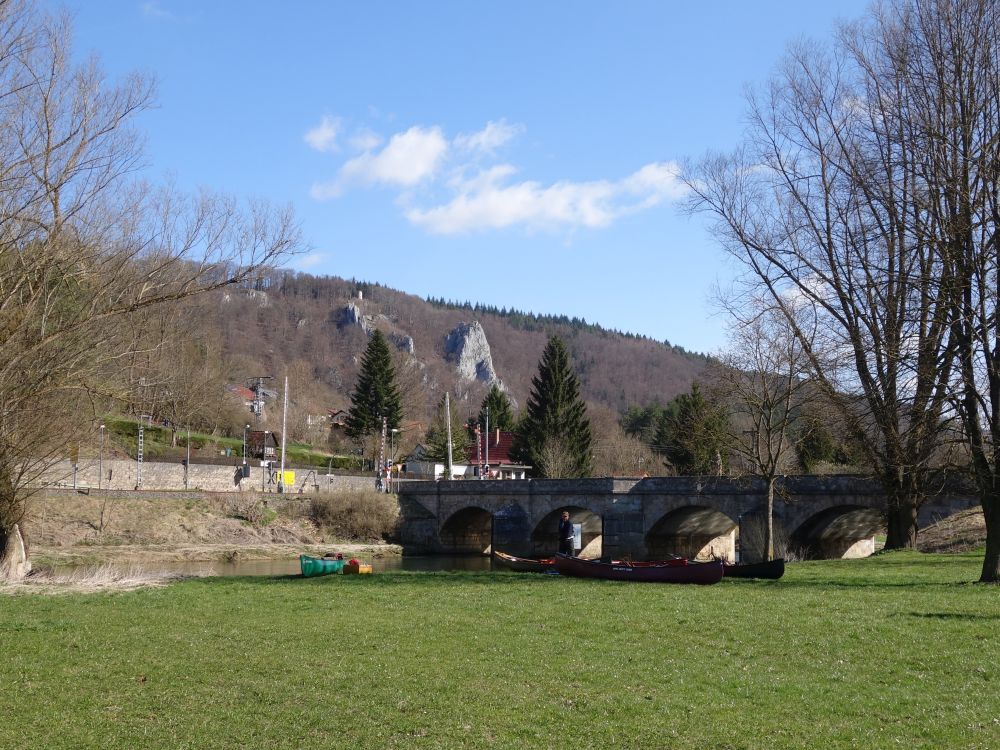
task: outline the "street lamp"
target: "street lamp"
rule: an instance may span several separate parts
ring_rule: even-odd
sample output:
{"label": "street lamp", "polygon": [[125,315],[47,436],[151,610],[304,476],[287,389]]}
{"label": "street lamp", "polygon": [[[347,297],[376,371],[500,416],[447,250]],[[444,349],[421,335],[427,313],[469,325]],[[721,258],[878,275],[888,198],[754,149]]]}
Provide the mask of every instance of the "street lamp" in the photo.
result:
{"label": "street lamp", "polygon": [[246,424],[243,435],[243,464],[246,465],[247,463],[247,433],[250,428],[250,424]]}
{"label": "street lamp", "polygon": [[98,488],[100,491],[102,487],[103,467],[103,459],[104,439],[105,423],[100,423],[100,438],[99,461],[99,467]]}

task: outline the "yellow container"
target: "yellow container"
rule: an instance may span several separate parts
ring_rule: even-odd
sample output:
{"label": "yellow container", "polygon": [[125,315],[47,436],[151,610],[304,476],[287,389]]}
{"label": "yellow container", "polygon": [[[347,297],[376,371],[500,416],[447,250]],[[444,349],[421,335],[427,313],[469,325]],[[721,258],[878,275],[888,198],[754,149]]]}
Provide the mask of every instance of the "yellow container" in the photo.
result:
{"label": "yellow container", "polygon": [[360,563],[356,565],[352,565],[351,563],[346,563],[343,569],[343,575],[354,574],[372,574],[373,570],[372,565],[368,564]]}

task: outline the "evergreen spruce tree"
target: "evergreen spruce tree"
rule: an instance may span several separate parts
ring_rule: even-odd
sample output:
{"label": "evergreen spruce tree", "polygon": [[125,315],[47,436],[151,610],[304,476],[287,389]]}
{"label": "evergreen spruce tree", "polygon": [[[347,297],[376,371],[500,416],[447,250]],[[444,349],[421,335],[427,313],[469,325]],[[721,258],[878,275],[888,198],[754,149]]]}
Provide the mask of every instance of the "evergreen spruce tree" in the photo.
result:
{"label": "evergreen spruce tree", "polygon": [[837,459],[838,446],[825,421],[815,414],[806,414],[801,420],[797,444],[798,458],[805,473],[812,473],[818,464],[825,462],[833,463]]}
{"label": "evergreen spruce tree", "polygon": [[506,394],[495,382],[482,403],[477,421],[481,428],[486,429],[486,410],[489,409],[489,430],[499,429],[505,431],[514,430],[515,423],[509,398]]}
{"label": "evergreen spruce tree", "polygon": [[726,437],[729,433],[727,416],[722,408],[706,399],[698,385],[694,384],[689,394],[681,394],[670,403],[659,421],[652,446],[653,450],[667,458],[666,465],[673,466],[679,475],[714,475],[723,473],[728,467],[729,450]]}
{"label": "evergreen spruce tree", "polygon": [[390,349],[382,333],[376,329],[370,338],[362,360],[360,374],[352,398],[352,403],[345,423],[345,434],[361,443],[368,436],[381,433],[382,417],[387,419],[387,429],[399,428],[402,417],[401,398],[396,384]]}
{"label": "evergreen spruce tree", "polygon": [[519,423],[512,450],[515,459],[532,467],[532,475],[554,478],[585,477],[590,475],[592,470],[592,435],[585,404],[580,395],[579,380],[570,367],[567,351],[560,338],[552,336],[549,341],[540,360],[538,373],[532,380],[532,387],[525,414]]}

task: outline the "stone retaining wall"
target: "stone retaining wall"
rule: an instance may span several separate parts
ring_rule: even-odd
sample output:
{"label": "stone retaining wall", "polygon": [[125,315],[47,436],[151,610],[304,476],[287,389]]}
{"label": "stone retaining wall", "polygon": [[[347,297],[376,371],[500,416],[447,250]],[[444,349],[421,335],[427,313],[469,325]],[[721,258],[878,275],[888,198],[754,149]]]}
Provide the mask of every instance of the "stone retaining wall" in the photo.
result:
{"label": "stone retaining wall", "polygon": [[[43,477],[42,485],[53,487],[113,490],[200,490],[214,492],[234,492],[249,491],[277,492],[276,476],[259,466],[250,466],[250,477],[242,478],[238,467],[233,465],[210,465],[194,464],[186,468],[183,464],[148,461],[143,463],[141,487],[138,482],[137,462],[133,460],[105,459],[102,464],[96,459],[85,459],[75,467],[69,460],[56,463]],[[339,475],[327,475],[308,470],[295,470],[295,486],[287,488],[288,494],[299,493],[332,492],[374,488],[376,482],[372,476]]]}

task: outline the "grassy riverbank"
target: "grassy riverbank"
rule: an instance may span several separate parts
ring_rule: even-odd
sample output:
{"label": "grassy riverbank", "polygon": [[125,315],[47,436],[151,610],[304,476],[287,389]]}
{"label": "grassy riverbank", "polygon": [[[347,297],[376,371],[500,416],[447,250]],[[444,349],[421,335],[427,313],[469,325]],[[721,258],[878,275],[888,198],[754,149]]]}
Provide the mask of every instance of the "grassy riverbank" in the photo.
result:
{"label": "grassy riverbank", "polygon": [[713,587],[634,585],[512,574],[400,574],[310,579],[198,579],[159,588],[118,594],[0,597],[0,661],[7,721],[0,722],[0,747],[101,748],[388,748],[787,748],[820,747],[994,748],[1000,745],[1000,590],[966,583],[977,578],[980,556],[896,554],[860,561],[799,563],[779,582],[726,581]]}

